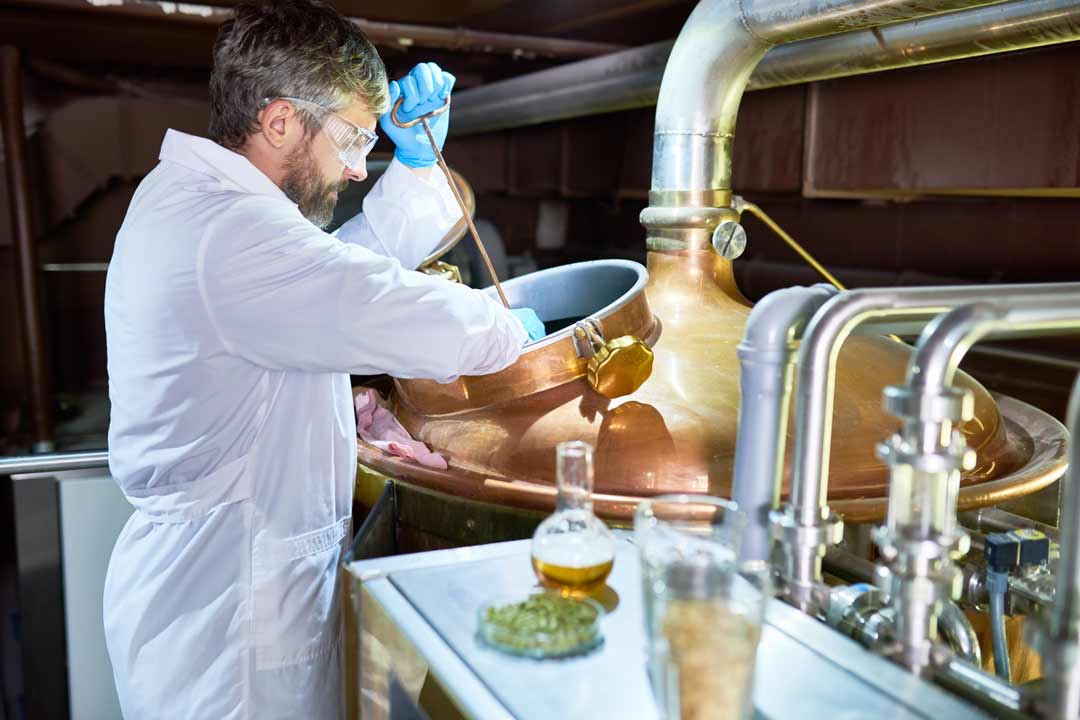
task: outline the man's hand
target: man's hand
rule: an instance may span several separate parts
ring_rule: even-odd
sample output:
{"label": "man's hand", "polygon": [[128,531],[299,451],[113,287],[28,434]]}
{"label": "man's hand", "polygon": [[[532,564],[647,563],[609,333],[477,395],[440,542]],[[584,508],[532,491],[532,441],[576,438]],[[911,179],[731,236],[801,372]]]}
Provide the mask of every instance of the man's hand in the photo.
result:
{"label": "man's hand", "polygon": [[[450,95],[456,79],[452,74],[443,71],[434,63],[420,63],[399,81],[390,81],[389,88],[391,109],[379,119],[382,130],[395,144],[395,158],[412,169],[429,168],[435,164],[436,158],[430,142],[421,124],[408,128],[401,128],[395,125],[391,118],[392,108],[399,98],[404,98],[397,115],[400,121],[407,122],[440,108]],[[427,121],[441,151],[447,133],[450,110]]]}
{"label": "man's hand", "polygon": [[541,339],[547,335],[546,330],[544,325],[534,310],[527,308],[515,308],[510,311],[525,328],[528,333],[530,342]]}

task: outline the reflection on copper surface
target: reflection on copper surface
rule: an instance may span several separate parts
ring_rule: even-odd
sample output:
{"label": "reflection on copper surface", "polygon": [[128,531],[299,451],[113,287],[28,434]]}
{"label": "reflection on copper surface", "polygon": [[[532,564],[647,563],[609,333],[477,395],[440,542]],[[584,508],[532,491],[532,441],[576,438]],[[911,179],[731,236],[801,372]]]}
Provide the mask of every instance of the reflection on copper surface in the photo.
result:
{"label": "reflection on copper surface", "polygon": [[[596,446],[596,507],[599,515],[627,519],[638,497],[677,491],[730,496],[739,404],[739,365],[736,351],[751,307],[735,287],[730,263],[711,252],[651,252],[646,299],[630,303],[603,322],[627,334],[664,326],[654,344],[655,364],[651,378],[633,395],[608,401],[587,388],[582,363],[568,362],[565,347],[525,353],[519,362],[502,373],[443,385],[422,381],[399,381],[395,407],[400,420],[414,435],[448,458],[451,469],[439,474],[362,450],[363,461],[381,472],[436,489],[490,502],[540,509],[552,507],[556,443],[576,438]],[[881,410],[884,385],[902,383],[911,348],[888,339],[856,336],[846,341],[838,361],[830,467],[829,501],[834,510],[865,521],[885,515],[887,471],[875,454],[875,444],[895,432],[900,421]],[[1026,434],[1024,423],[1012,423],[1008,434],[993,398],[970,377],[958,371],[955,384],[974,393],[976,419],[961,427],[969,445],[977,450],[978,465],[963,479],[961,506],[1025,494],[1053,481],[1063,471],[1063,459],[1045,449],[1067,437],[1063,427],[1049,427],[1046,417],[1012,400],[1006,406],[1049,433],[1035,441]],[[789,426],[783,491],[788,492],[793,441]]]}

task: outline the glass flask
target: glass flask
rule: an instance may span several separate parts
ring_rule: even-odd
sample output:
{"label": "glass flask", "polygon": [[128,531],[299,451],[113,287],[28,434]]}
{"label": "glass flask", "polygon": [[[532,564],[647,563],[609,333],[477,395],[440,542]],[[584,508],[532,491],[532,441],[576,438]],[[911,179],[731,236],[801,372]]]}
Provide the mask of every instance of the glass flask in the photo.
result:
{"label": "glass flask", "polygon": [[591,445],[580,441],[560,443],[557,447],[557,496],[556,511],[542,522],[533,535],[531,551],[532,566],[541,584],[565,595],[579,597],[592,594],[603,588],[614,563],[615,539],[610,530],[592,511],[593,463]]}

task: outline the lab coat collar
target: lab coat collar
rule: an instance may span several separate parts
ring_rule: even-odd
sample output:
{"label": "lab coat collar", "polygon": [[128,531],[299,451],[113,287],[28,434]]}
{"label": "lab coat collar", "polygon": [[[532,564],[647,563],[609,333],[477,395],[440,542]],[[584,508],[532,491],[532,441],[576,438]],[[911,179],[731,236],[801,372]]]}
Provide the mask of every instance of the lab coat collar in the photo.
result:
{"label": "lab coat collar", "polygon": [[245,157],[222,146],[211,140],[168,129],[164,139],[159,156],[160,160],[173,162],[195,171],[209,175],[241,191],[284,199],[291,202],[274,182]]}

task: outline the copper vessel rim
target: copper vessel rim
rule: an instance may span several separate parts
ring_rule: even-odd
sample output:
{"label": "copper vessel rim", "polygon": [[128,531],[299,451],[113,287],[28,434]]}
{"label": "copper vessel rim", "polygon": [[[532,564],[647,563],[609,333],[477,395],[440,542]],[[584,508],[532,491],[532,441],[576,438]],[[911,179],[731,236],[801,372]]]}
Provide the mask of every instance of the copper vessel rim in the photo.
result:
{"label": "copper vessel rim", "polygon": [[[562,274],[578,268],[601,266],[612,267],[621,267],[633,270],[637,275],[634,284],[611,303],[583,317],[582,319],[592,318],[599,321],[611,316],[632,302],[640,293],[644,292],[649,280],[649,273],[645,266],[635,261],[619,259],[600,259],[569,264],[537,271],[526,276],[511,279],[502,283],[504,289],[511,290],[519,285],[533,282],[532,278],[539,278]],[[523,352],[523,356],[532,351],[542,349],[570,337],[575,327],[570,325],[538,341],[527,344]],[[494,287],[488,287],[482,291],[494,297]],[[610,340],[614,338],[604,338]]]}
{"label": "copper vessel rim", "polygon": [[[962,487],[959,494],[958,510],[968,510],[1009,500],[1040,490],[1061,477],[1067,468],[1067,429],[1050,415],[1024,402],[1005,396],[994,395],[1010,433],[1023,433],[1022,439],[1031,443],[1032,451],[1024,465],[1008,475]],[[400,481],[418,484],[427,489],[481,502],[510,505],[517,508],[549,512],[554,509],[555,486],[531,481],[495,478],[458,469],[436,471],[390,456],[358,439],[359,460],[369,469]],[[871,522],[883,519],[887,505],[887,496],[868,498],[830,500],[829,507],[849,522]],[[607,520],[622,525],[631,522],[639,501],[651,496],[616,495],[598,492],[593,495],[595,513]]]}

